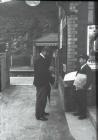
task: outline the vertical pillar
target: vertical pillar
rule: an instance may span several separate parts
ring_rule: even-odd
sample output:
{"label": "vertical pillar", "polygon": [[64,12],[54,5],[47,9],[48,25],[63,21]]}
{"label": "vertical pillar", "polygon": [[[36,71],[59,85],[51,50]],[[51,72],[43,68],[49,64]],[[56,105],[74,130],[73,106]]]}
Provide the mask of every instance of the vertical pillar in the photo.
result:
{"label": "vertical pillar", "polygon": [[10,43],[7,43],[6,52],[6,83],[8,87],[10,84],[10,70],[11,62],[11,58],[10,47]]}
{"label": "vertical pillar", "polygon": [[58,85],[59,75],[59,53],[57,48],[56,52],[55,63],[56,68],[55,66],[55,86],[57,89]]}
{"label": "vertical pillar", "polygon": [[13,63],[12,60],[13,62],[12,58],[12,54],[11,56],[11,68]]}
{"label": "vertical pillar", "polygon": [[31,61],[31,67],[33,67],[33,53],[30,57],[30,61],[31,59],[30,63]]}
{"label": "vertical pillar", "polygon": [[33,62],[32,60],[32,65],[34,68],[34,63],[36,56],[36,49],[35,42],[33,42],[33,60],[32,58]]}

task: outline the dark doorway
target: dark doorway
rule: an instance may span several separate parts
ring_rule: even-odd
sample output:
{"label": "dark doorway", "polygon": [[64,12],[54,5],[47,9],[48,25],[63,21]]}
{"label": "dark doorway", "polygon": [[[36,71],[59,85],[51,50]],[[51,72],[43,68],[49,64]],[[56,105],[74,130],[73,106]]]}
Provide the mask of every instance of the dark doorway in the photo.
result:
{"label": "dark doorway", "polygon": [[95,2],[95,24],[98,25],[98,2]]}

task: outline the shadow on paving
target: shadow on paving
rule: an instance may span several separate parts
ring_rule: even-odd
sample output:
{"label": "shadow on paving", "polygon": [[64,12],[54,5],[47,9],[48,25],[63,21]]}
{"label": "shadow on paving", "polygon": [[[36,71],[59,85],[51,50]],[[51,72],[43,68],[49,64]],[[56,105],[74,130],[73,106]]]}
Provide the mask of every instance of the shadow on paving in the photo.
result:
{"label": "shadow on paving", "polygon": [[0,124],[0,140],[74,140],[69,130],[67,122],[63,111],[60,103],[59,96],[57,90],[52,89],[51,95],[51,99],[50,104],[48,102],[47,106],[46,111],[50,113],[50,114],[48,117],[48,121],[40,121],[36,120],[35,115],[35,107],[36,91],[34,86],[10,86],[9,88],[3,91],[1,100],[0,101],[0,117],[1,115]]}
{"label": "shadow on paving", "polygon": [[58,91],[56,90],[52,90],[51,95],[51,100],[50,105],[47,106],[47,110],[50,112],[50,116],[47,118],[49,119],[46,123],[42,123],[41,128],[40,140],[74,140],[74,139],[70,133],[66,119],[63,111],[61,105],[58,94]]}

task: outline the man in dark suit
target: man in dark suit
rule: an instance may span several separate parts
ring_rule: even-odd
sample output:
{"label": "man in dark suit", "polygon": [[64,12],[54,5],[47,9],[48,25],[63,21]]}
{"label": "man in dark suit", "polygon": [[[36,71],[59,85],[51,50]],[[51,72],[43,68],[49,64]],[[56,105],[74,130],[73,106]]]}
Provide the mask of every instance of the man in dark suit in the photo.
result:
{"label": "man in dark suit", "polygon": [[44,121],[49,120],[46,117],[46,115],[49,115],[49,113],[46,113],[45,110],[46,105],[47,101],[47,96],[50,100],[50,89],[51,91],[50,83],[53,83],[53,80],[49,70],[50,62],[48,58],[49,58],[50,52],[51,54],[50,48],[44,47],[41,52],[39,56],[35,62],[34,67],[34,84],[36,87],[37,92],[36,97],[36,111],[35,115],[37,120],[41,120]]}
{"label": "man in dark suit", "polygon": [[[76,76],[77,78],[78,74],[84,75],[86,76],[86,80],[83,82],[82,82],[80,86],[82,88],[78,88],[75,84],[75,80],[74,83],[76,93],[75,91],[75,97],[78,109],[79,110],[75,113],[73,114],[75,115],[79,115],[79,119],[85,119],[87,116],[87,93],[89,86],[90,88],[92,77],[92,73],[91,69],[88,65],[87,63],[88,57],[87,55],[81,55],[79,58],[79,62],[80,66],[77,72]],[[84,86],[81,86],[82,85]]]}

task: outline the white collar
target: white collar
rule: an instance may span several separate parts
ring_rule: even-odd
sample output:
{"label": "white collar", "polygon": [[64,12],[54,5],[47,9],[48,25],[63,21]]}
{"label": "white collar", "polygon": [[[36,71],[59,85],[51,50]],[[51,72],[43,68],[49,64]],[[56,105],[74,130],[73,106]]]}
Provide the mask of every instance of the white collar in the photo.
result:
{"label": "white collar", "polygon": [[81,66],[81,69],[86,65],[88,64],[86,62],[85,64]]}
{"label": "white collar", "polygon": [[41,56],[45,59],[45,57],[41,52],[40,55]]}

